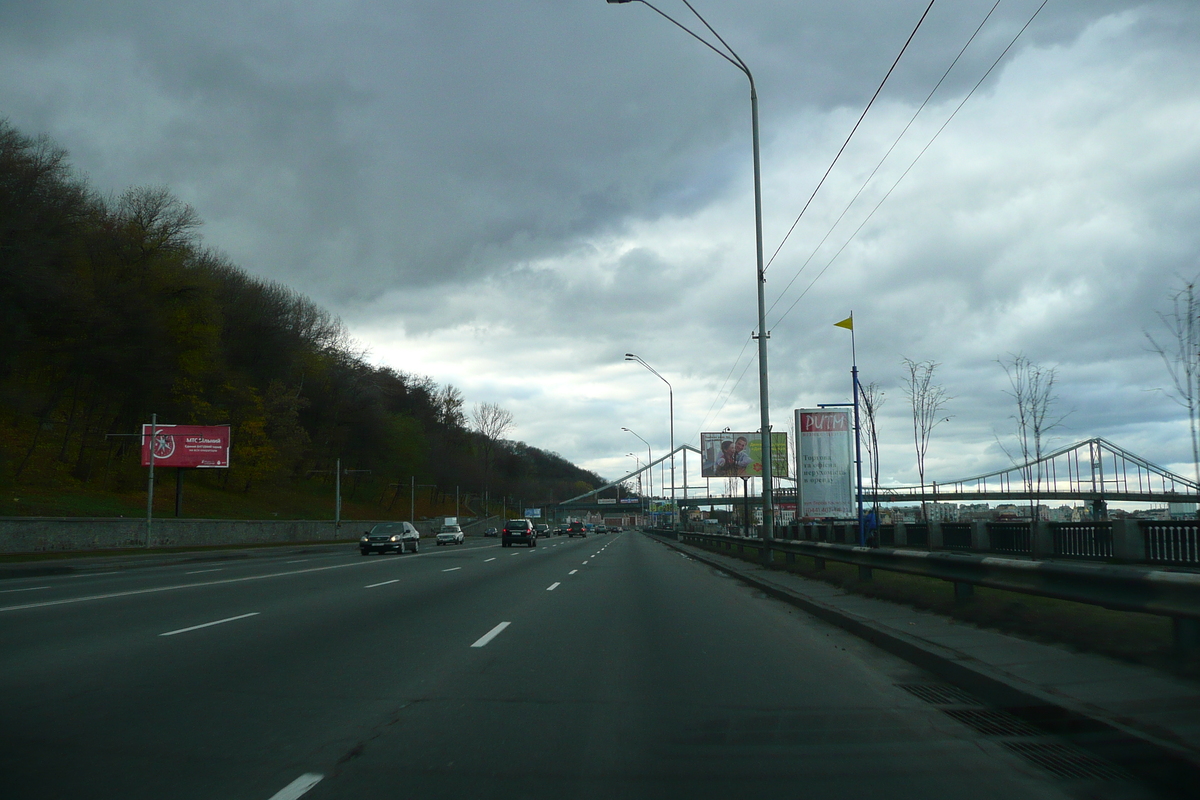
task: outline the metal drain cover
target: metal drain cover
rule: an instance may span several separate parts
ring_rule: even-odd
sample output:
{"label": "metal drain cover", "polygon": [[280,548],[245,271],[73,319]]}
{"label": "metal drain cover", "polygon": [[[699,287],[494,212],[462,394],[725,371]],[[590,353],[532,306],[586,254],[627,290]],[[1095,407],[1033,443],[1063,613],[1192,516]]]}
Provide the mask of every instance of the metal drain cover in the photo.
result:
{"label": "metal drain cover", "polygon": [[1076,779],[1129,780],[1133,777],[1114,765],[1099,759],[1080,750],[1058,743],[1007,741],[1000,743],[1006,748],[1022,756],[1058,777]]}
{"label": "metal drain cover", "polygon": [[962,705],[979,706],[983,704],[969,694],[953,686],[942,684],[896,684],[897,687],[931,704],[944,705]]}
{"label": "metal drain cover", "polygon": [[1010,714],[1000,711],[981,709],[942,709],[945,714],[985,735],[1001,737],[1039,736],[1044,734],[1041,730]]}

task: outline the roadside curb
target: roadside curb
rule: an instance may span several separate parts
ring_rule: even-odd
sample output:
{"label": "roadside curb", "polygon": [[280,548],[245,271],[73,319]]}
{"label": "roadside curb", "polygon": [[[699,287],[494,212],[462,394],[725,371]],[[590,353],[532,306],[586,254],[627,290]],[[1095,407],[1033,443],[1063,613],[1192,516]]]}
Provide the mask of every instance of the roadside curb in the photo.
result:
{"label": "roadside curb", "polygon": [[706,551],[653,534],[655,540],[866,641],[929,672],[983,700],[1119,765],[1161,788],[1191,798],[1200,782],[1200,752],[1185,742],[1175,740],[1169,732],[1148,731],[1134,721],[1113,716],[1103,711],[1061,696],[952,649],[886,627],[869,619],[839,609],[711,557]]}

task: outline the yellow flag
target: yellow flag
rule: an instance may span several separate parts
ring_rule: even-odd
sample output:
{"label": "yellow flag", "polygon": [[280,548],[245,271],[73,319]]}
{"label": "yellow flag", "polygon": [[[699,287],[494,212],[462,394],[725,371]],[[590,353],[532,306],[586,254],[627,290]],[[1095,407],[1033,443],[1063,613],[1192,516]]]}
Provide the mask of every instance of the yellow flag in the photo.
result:
{"label": "yellow flag", "polygon": [[835,323],[835,326],[844,328],[849,330],[853,330],[853,315],[839,322]]}

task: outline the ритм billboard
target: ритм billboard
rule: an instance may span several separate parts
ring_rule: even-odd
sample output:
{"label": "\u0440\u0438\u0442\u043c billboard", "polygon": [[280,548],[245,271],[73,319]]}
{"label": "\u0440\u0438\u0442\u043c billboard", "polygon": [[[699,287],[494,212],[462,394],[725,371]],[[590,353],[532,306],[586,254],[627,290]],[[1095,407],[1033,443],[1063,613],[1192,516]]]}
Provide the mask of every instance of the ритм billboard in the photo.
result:
{"label": "\u0440\u0438\u0442\u043c billboard", "polygon": [[799,439],[798,456],[800,507],[798,514],[803,517],[848,519],[856,517],[854,497],[854,462],[853,431],[850,411],[842,409],[796,409],[795,420]]}
{"label": "\u0440\u0438\u0442\u043c billboard", "polygon": [[[763,472],[761,434],[750,432],[725,432],[717,433],[701,433],[702,477],[761,477]],[[774,431],[771,435],[772,476],[776,478],[789,476],[788,463],[787,433]]]}
{"label": "\u0440\u0438\u0442\u043c billboard", "polygon": [[153,426],[146,424],[142,426],[141,462],[143,466],[149,466],[152,452],[155,466],[194,468],[229,468],[230,459],[230,426],[157,425]]}

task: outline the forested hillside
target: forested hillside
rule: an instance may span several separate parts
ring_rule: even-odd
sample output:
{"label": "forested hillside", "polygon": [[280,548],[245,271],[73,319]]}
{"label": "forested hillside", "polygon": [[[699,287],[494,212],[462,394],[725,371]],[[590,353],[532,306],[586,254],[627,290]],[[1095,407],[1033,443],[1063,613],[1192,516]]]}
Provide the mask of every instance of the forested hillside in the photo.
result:
{"label": "forested hillside", "polygon": [[384,508],[396,505],[397,486],[432,485],[452,499],[456,488],[474,495],[508,496],[533,503],[564,499],[602,481],[554,454],[520,443],[493,440],[472,427],[459,390],[429,379],[365,362],[340,320],[289,287],[255,278],[200,241],[198,215],[163,187],[132,188],[115,198],[103,197],[75,174],[64,151],[44,137],[29,137],[0,119],[0,486],[133,492],[146,484],[135,434],[154,412],[161,423],[228,424],[232,427],[231,469],[198,471],[187,479],[223,492],[250,494],[303,488],[327,480],[336,459],[354,472],[355,493]]}

